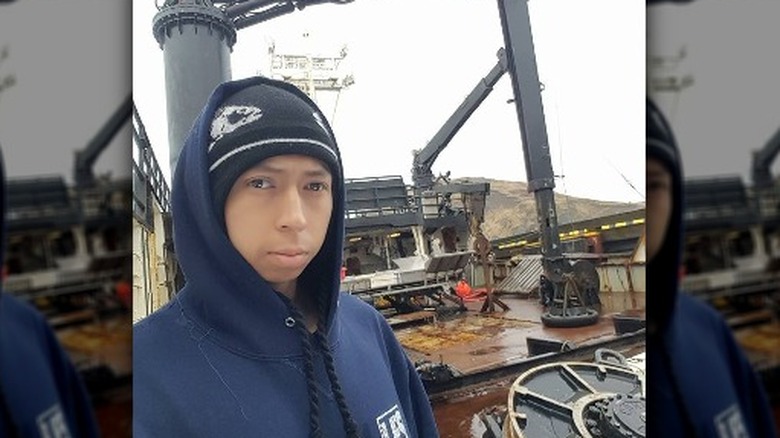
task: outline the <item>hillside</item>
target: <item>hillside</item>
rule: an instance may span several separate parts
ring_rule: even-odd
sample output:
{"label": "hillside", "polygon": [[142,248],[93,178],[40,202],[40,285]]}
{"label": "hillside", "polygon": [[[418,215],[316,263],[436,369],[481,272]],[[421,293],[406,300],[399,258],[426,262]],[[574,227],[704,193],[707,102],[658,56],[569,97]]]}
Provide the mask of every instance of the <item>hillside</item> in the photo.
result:
{"label": "hillside", "polygon": [[[521,182],[494,180],[482,178],[461,178],[452,182],[489,182],[491,186],[490,194],[487,199],[486,216],[483,230],[489,239],[505,237],[536,229],[536,208],[533,194],[528,192],[526,183]],[[556,192],[555,197],[559,224],[562,224],[644,208],[644,203],[627,203],[609,202],[566,196]]]}

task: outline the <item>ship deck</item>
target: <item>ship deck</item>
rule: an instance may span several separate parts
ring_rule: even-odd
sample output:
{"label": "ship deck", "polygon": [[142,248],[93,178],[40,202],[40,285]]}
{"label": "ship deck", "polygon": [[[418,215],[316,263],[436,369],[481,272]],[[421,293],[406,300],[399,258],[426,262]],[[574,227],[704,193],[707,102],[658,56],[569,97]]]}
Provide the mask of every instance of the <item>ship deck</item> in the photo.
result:
{"label": "ship deck", "polygon": [[[597,343],[617,338],[612,317],[617,314],[644,317],[644,293],[636,292],[602,293],[602,312],[599,321],[594,325],[576,328],[546,328],[541,322],[542,307],[535,298],[525,298],[514,295],[504,295],[499,298],[510,307],[509,311],[483,315],[479,312],[482,302],[466,303],[468,311],[446,320],[437,320],[412,327],[398,328],[395,332],[413,362],[426,360],[432,363],[444,363],[464,376],[490,376],[490,370],[499,370],[521,363],[529,358],[527,341],[529,337],[562,342],[567,341],[575,346]],[[516,376],[508,378],[499,372],[495,378],[487,378],[475,384],[473,380],[469,380],[469,387],[440,394],[430,394],[435,417],[442,437],[463,437],[476,436],[475,421],[479,412],[489,407],[506,405],[509,386]],[[644,343],[619,350],[627,357],[644,351]]]}

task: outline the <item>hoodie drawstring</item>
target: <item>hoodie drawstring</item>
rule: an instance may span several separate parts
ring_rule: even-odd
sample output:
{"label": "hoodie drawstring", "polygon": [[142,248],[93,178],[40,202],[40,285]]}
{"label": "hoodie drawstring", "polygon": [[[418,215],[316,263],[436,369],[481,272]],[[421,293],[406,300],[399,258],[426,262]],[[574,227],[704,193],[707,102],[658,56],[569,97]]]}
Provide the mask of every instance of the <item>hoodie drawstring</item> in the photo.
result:
{"label": "hoodie drawstring", "polygon": [[[304,368],[309,398],[309,415],[310,437],[315,438],[322,438],[323,434],[320,423],[320,409],[319,398],[314,370],[313,355],[314,346],[311,341],[311,336],[306,326],[303,314],[293,305],[289,305],[290,310],[296,322],[296,327],[301,336],[304,358]],[[358,428],[349,409],[335,369],[335,362],[326,338],[324,325],[320,323],[315,334],[315,338],[323,355],[326,370],[337,405],[344,424],[346,434],[348,438],[359,438]]]}
{"label": "hoodie drawstring", "polygon": [[[360,438],[357,425],[350,411],[341,387],[335,367],[335,362],[326,336],[327,330],[325,326],[329,313],[330,300],[323,294],[319,294],[317,300],[319,315],[316,335],[322,352],[328,377],[330,381],[332,391],[336,400],[345,428],[347,434],[347,438]],[[339,304],[337,300],[336,306]]]}
{"label": "hoodie drawstring", "polygon": [[309,397],[309,422],[311,438],[322,438],[322,431],[320,427],[319,408],[319,398],[316,383],[313,361],[313,346],[312,346],[309,333],[302,315],[295,306],[290,305],[289,308],[296,322],[296,326],[301,336],[304,358],[304,366],[306,381]]}
{"label": "hoodie drawstring", "polygon": [[359,438],[359,435],[356,422],[354,420],[349,409],[335,369],[334,359],[325,334],[326,332],[324,327],[320,325],[316,333],[316,337],[320,345],[323,354],[326,370],[331,384],[331,388],[336,400],[345,428],[348,438]]}

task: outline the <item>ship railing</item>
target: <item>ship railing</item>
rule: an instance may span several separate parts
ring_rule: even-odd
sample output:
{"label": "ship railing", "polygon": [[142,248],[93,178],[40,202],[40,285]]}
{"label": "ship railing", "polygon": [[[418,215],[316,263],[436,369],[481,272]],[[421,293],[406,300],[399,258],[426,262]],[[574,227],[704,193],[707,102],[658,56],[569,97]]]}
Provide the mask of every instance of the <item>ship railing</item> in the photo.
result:
{"label": "ship railing", "polygon": [[136,218],[142,223],[149,227],[153,227],[153,214],[152,203],[155,199],[161,212],[167,214],[170,210],[170,189],[163,175],[142,121],[137,110],[134,105],[133,110],[133,136],[136,147],[133,159],[133,211]]}

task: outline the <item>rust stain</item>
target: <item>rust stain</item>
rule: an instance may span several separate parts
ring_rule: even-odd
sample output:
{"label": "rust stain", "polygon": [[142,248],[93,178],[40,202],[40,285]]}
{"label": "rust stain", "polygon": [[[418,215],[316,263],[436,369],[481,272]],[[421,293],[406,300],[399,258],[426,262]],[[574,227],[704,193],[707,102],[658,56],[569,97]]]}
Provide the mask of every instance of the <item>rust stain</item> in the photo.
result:
{"label": "rust stain", "polygon": [[780,350],[780,325],[776,324],[767,324],[763,325],[739,330],[734,334],[740,345],[745,348],[760,353],[777,355]]}
{"label": "rust stain", "polygon": [[540,317],[543,310],[538,300],[506,295],[500,298],[511,307],[509,311],[486,314],[478,313],[482,302],[466,303],[469,311],[450,320],[395,330],[396,335],[413,361],[423,360],[446,363],[459,372],[465,374],[498,367],[527,357],[527,337],[557,340],[567,340],[576,344],[615,336],[611,315],[617,313],[644,313],[644,297],[632,297],[633,293],[601,294],[604,307],[600,321],[593,326],[570,329],[545,327],[541,323]]}
{"label": "rust stain", "polygon": [[434,415],[441,438],[456,438],[473,437],[475,436],[473,424],[476,420],[477,415],[482,411],[488,408],[496,406],[505,406],[507,403],[508,392],[508,387],[504,388],[492,388],[488,389],[477,397],[464,398],[457,400],[452,400],[434,405]]}
{"label": "rust stain", "polygon": [[131,373],[132,365],[131,353],[132,349],[132,325],[128,316],[69,328],[57,332],[57,337],[75,364],[84,363],[90,364],[103,363],[110,367],[116,375],[126,375]]}
{"label": "rust stain", "polygon": [[404,347],[425,354],[430,354],[439,350],[485,340],[496,336],[508,329],[522,328],[531,326],[531,323],[515,320],[482,315],[467,315],[466,317],[455,320],[435,323],[423,326],[397,331],[396,335]]}

